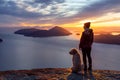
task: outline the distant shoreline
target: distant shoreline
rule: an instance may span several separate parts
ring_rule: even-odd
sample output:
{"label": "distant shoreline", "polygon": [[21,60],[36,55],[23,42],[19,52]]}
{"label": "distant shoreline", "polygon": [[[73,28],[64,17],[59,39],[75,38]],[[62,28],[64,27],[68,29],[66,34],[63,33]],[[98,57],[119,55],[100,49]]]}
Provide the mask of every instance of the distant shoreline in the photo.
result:
{"label": "distant shoreline", "polygon": [[94,42],[98,43],[111,44],[120,45],[120,35],[116,35],[106,34],[103,34],[99,35],[95,35],[94,40]]}
{"label": "distant shoreline", "polygon": [[100,42],[94,41],[94,43],[105,44],[113,45],[117,45],[120,46],[120,44],[114,43],[110,43]]}

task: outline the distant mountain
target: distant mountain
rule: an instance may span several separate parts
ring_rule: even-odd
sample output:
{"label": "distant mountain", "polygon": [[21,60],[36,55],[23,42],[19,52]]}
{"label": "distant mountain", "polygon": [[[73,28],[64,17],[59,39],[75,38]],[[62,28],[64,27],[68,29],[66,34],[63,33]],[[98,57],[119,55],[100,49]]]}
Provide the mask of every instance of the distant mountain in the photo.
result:
{"label": "distant mountain", "polygon": [[1,42],[4,40],[0,39],[0,43]]}
{"label": "distant mountain", "polygon": [[20,34],[25,36],[38,37],[45,37],[58,36],[65,36],[73,34],[63,28],[56,26],[48,30],[42,30],[33,28],[27,29],[22,29],[15,32],[15,34]]}
{"label": "distant mountain", "polygon": [[106,34],[100,34],[102,35],[97,35],[93,38],[95,38],[94,41],[95,42],[109,44],[115,44],[120,45],[120,35],[116,35]]}

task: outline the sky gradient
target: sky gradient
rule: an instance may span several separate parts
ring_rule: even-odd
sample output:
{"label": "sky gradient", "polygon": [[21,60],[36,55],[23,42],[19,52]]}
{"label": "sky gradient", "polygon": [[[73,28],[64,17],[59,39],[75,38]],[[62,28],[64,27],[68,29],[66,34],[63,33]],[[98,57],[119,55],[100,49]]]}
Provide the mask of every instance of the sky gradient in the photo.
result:
{"label": "sky gradient", "polygon": [[64,27],[82,27],[84,22],[91,21],[93,27],[120,27],[120,0],[0,0],[0,27],[7,27],[32,26],[54,26],[56,25]]}

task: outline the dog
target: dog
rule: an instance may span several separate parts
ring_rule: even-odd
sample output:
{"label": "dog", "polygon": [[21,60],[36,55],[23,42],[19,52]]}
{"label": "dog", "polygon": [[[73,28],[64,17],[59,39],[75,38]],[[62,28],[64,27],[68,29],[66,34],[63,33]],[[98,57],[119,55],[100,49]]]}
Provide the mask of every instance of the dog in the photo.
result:
{"label": "dog", "polygon": [[70,50],[69,54],[73,56],[72,58],[73,66],[71,69],[72,71],[72,73],[77,73],[81,72],[82,68],[81,59],[80,55],[77,49],[75,48],[74,48]]}

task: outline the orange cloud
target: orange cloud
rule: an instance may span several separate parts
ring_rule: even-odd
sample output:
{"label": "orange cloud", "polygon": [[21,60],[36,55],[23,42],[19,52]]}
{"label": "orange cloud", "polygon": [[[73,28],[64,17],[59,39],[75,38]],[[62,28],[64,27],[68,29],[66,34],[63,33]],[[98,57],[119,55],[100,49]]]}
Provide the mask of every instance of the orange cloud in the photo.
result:
{"label": "orange cloud", "polygon": [[23,22],[19,24],[22,26],[26,27],[30,26],[29,27],[39,26],[43,26],[41,27],[46,26],[53,26],[53,24],[40,24],[28,23]]}

